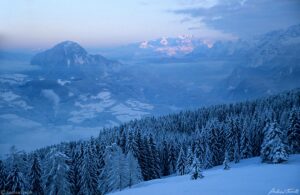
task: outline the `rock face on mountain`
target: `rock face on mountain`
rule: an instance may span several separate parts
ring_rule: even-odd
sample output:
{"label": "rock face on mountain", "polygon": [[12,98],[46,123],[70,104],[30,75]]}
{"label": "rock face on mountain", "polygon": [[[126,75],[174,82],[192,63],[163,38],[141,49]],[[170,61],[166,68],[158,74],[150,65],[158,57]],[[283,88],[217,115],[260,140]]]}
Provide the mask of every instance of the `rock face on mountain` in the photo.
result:
{"label": "rock face on mountain", "polygon": [[70,41],[65,41],[56,45],[52,48],[45,51],[37,54],[32,58],[31,63],[33,65],[37,65],[51,67],[69,67],[73,66],[92,65],[108,65],[116,62],[114,62],[109,60],[100,55],[94,55],[88,54],[86,50],[79,45],[78,43]]}

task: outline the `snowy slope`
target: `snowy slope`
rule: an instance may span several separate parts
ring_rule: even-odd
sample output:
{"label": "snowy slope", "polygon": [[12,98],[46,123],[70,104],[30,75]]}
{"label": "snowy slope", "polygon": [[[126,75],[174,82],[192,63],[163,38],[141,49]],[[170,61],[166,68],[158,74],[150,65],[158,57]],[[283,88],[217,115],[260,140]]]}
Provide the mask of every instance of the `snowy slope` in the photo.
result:
{"label": "snowy slope", "polygon": [[243,160],[238,164],[230,163],[231,169],[226,172],[221,165],[204,172],[204,178],[199,180],[190,180],[190,175],[181,176],[177,176],[154,180],[138,184],[131,189],[127,189],[112,194],[117,195],[127,195],[140,194],[144,195],[148,194],[163,195],[171,195],[187,194],[192,195],[196,194],[211,195],[260,195],[277,194],[280,192],[287,192],[288,189],[290,193],[282,193],[285,194],[300,194],[300,155],[292,155],[286,164],[263,164],[260,162],[260,158],[254,158]]}

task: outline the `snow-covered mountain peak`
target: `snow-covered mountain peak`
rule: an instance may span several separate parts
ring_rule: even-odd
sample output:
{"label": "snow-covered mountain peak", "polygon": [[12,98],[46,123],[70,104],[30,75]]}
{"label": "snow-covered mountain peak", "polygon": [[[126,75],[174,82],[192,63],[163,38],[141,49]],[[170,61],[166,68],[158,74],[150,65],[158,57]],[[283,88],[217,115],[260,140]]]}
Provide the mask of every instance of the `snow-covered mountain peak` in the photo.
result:
{"label": "snow-covered mountain peak", "polygon": [[144,49],[149,47],[148,41],[144,41],[140,43],[139,48],[140,48]]}
{"label": "snow-covered mountain peak", "polygon": [[77,59],[79,56],[84,57],[88,54],[85,49],[78,44],[78,43],[71,41],[65,41],[56,45],[51,49],[53,50],[62,51],[68,56],[77,56]]}
{"label": "snow-covered mountain peak", "polygon": [[112,62],[108,60],[107,59],[100,55],[91,55],[81,46],[77,43],[72,41],[65,41],[60,43],[59,43],[53,47],[43,52],[39,53],[32,58],[31,63],[32,64],[34,65],[38,65],[50,67],[64,67],[62,66],[70,67],[76,65],[91,65],[108,64]]}
{"label": "snow-covered mountain peak", "polygon": [[162,38],[161,39],[160,44],[164,46],[168,45],[168,40],[164,37]]}
{"label": "snow-covered mountain peak", "polygon": [[66,40],[68,41],[64,41],[59,43],[54,46],[54,47],[58,46],[71,47],[81,47],[77,42]]}
{"label": "snow-covered mountain peak", "polygon": [[150,40],[144,41],[138,44],[138,49],[145,50],[149,52],[151,51],[157,54],[158,53],[162,55],[175,57],[178,56],[182,56],[192,52],[195,48],[200,46],[203,47],[211,47],[211,43],[205,40],[200,39],[195,37],[191,35],[178,35],[180,36],[172,37],[164,37],[152,40]]}

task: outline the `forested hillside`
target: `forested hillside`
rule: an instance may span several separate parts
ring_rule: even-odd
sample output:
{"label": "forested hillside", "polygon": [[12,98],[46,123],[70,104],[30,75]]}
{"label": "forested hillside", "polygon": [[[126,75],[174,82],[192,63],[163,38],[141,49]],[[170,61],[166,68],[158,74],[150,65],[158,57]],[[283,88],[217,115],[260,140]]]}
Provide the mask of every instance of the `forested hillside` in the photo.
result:
{"label": "forested hillside", "polygon": [[31,191],[37,194],[103,194],[130,186],[144,180],[149,180],[176,173],[180,175],[190,173],[197,165],[201,170],[223,164],[224,159],[238,163],[240,159],[261,156],[262,162],[273,163],[278,163],[288,160],[288,154],[300,152],[300,89],[291,91],[260,99],[233,104],[212,106],[160,117],[150,117],[129,122],[117,127],[100,130],[99,136],[86,141],[68,142],[39,149],[29,153],[12,148],[10,154],[0,162],[0,188],[7,192],[27,192]]}

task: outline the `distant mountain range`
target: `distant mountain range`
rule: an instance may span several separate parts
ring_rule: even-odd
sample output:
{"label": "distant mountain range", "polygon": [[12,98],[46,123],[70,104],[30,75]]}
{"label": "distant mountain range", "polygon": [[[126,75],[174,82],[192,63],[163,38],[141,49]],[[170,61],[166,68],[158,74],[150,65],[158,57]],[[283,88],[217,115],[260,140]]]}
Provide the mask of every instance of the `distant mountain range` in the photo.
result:
{"label": "distant mountain range", "polygon": [[247,39],[240,39],[232,41],[219,41],[214,43],[192,36],[165,37],[153,40],[150,40],[118,47],[101,49],[99,51],[108,57],[122,61],[132,63],[158,63],[197,62],[207,60],[243,61],[239,66],[248,66],[255,67],[260,66],[272,61],[273,65],[290,62],[291,63],[298,63],[295,59],[299,50],[299,33],[300,25],[295,25],[288,28],[274,31],[261,35],[257,35]]}
{"label": "distant mountain range", "polygon": [[232,72],[217,84],[212,91],[212,96],[219,96],[225,99],[234,101],[246,98],[250,98],[277,93],[285,89],[290,89],[300,86],[300,25],[294,25],[286,29],[282,29],[255,36],[247,39],[241,39],[233,41],[219,41],[213,44],[192,36],[181,36],[174,38],[162,38],[119,47],[106,51],[107,55],[113,58],[119,59],[129,63],[138,63],[142,64],[157,63],[172,63],[201,64],[205,63],[212,66],[216,63],[222,64],[223,70]]}
{"label": "distant mountain range", "polygon": [[164,37],[152,40],[145,41],[131,44],[119,47],[109,49],[105,48],[100,52],[111,58],[123,60],[128,61],[152,61],[158,59],[170,59],[182,57],[194,51],[195,48],[199,48],[206,49],[212,47],[212,43],[208,41],[197,38],[193,36],[185,35],[181,35],[177,37]]}

